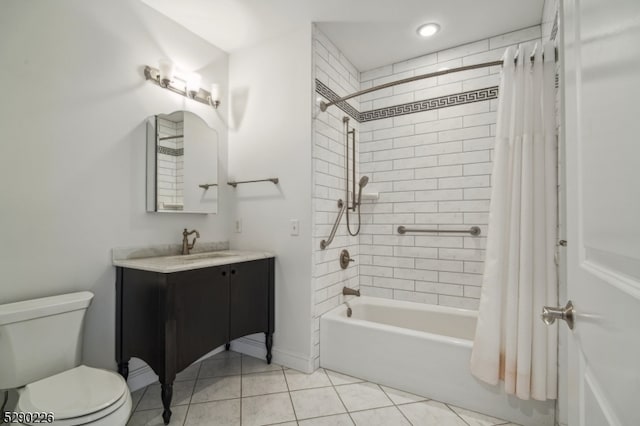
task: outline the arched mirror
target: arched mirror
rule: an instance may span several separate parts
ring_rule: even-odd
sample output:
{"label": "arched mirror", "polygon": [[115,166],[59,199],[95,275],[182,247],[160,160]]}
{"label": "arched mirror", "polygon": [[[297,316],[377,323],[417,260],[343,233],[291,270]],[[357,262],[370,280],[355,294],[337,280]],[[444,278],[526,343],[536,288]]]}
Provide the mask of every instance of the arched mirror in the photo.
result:
{"label": "arched mirror", "polygon": [[216,131],[208,126],[199,116],[187,111],[177,111],[170,114],[158,114],[147,119],[147,211],[152,212],[179,213],[217,213],[218,189],[218,136]]}

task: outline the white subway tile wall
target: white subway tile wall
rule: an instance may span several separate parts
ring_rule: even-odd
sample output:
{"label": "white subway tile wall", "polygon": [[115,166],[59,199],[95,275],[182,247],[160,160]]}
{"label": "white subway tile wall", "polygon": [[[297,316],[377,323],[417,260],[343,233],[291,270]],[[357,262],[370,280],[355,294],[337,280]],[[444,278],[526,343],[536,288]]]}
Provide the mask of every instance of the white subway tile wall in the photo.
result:
{"label": "white subway tile wall", "polygon": [[[171,206],[175,206],[183,203],[183,155],[171,155],[161,152],[157,152],[157,198],[158,208],[162,209],[164,205]],[[183,122],[175,122],[158,117],[157,122],[159,138],[174,137],[183,134]],[[164,147],[173,150],[183,149],[183,138],[172,138],[158,141],[159,147]]]}
{"label": "white subway tile wall", "polygon": [[[323,114],[315,104],[314,108],[313,133],[313,231],[313,324],[315,367],[319,367],[319,316],[343,302],[342,287],[358,288],[359,284],[358,272],[359,266],[359,238],[348,235],[346,225],[346,213],[342,220],[332,244],[325,250],[320,249],[320,240],[327,239],[339,211],[337,199],[345,199],[345,139],[343,118],[347,114],[334,105]],[[313,44],[314,77],[340,96],[359,90],[359,72],[321,31],[314,27]],[[346,248],[357,261],[344,270],[339,265],[340,251]],[[358,140],[360,125],[355,119],[350,118],[349,123],[350,128],[355,128]],[[356,144],[356,182],[359,178],[358,156],[360,150]],[[357,214],[350,213],[351,226],[357,225]],[[359,111],[360,105],[357,99],[353,99],[348,102]],[[313,87],[313,99],[320,97]],[[349,151],[350,165],[352,156]],[[349,176],[350,186],[352,181]]]}
{"label": "white subway tile wall", "polygon": [[[372,178],[367,190],[381,193],[379,199],[363,205],[363,225],[360,237],[359,275],[361,293],[374,296],[473,309],[477,309],[480,295],[490,200],[493,138],[495,131],[497,100],[488,100],[473,103],[361,123],[359,133],[360,169]],[[535,26],[360,73],[360,89],[437,70],[499,59],[508,46],[541,39],[541,26]],[[359,112],[371,109],[498,85],[500,67],[491,67],[446,75],[377,91],[360,97]],[[456,229],[480,226],[482,233],[478,238],[461,234],[397,234],[398,225],[420,228]],[[340,95],[353,91],[336,81],[329,81],[328,86]],[[335,55],[342,56],[333,47]],[[330,115],[321,118],[331,120]]]}

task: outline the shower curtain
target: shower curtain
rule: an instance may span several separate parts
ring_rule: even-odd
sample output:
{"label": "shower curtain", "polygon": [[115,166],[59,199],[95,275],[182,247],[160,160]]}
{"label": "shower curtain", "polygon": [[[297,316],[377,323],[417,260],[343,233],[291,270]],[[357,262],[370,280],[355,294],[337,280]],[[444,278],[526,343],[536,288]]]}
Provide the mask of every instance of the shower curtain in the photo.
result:
{"label": "shower curtain", "polygon": [[[499,94],[490,210],[485,265],[477,325],[471,360],[471,371],[477,378],[494,385],[503,379],[506,392],[522,399],[556,399],[557,365],[557,324],[546,326],[540,318],[543,305],[557,306],[558,294],[555,254],[557,226],[557,163],[555,109],[555,51],[552,43],[543,46],[521,45],[514,65],[515,48],[510,48],[505,52]],[[528,59],[533,52],[535,56],[533,63]]]}

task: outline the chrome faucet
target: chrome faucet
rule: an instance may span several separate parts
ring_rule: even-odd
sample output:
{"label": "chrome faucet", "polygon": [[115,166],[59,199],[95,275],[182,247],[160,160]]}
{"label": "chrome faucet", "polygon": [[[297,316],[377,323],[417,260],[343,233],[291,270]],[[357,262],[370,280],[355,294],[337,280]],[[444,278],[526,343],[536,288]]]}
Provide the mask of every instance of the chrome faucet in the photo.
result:
{"label": "chrome faucet", "polygon": [[[190,250],[195,246],[196,239],[200,237],[199,233],[197,230],[187,231],[187,228],[184,228],[183,234],[182,249],[182,254],[184,255],[188,255]],[[188,236],[194,233],[195,233],[196,235],[193,240],[191,244],[189,244],[188,240]]]}

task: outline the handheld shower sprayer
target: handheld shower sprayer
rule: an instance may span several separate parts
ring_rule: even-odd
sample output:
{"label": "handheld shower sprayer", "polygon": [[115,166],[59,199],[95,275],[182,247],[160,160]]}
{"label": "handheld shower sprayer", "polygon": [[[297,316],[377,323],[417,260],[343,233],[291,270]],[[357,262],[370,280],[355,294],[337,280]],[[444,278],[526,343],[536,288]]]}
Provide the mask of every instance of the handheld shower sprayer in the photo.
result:
{"label": "handheld shower sprayer", "polygon": [[357,204],[358,206],[361,204],[361,200],[362,192],[363,188],[368,184],[369,178],[369,177],[365,175],[366,176],[362,176],[359,182],[359,188],[357,202],[356,206]]}

